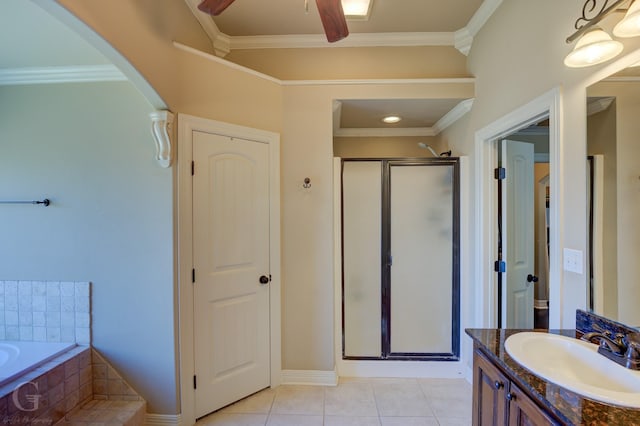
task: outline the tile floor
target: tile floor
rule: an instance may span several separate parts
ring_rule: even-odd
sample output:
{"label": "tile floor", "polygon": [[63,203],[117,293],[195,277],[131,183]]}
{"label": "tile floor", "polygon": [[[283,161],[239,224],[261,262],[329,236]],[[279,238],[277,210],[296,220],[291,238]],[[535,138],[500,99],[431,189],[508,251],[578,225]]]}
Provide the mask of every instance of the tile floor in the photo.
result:
{"label": "tile floor", "polygon": [[279,426],[462,426],[471,425],[472,393],[471,386],[465,379],[367,379],[341,378],[338,387],[283,385],[275,389],[267,389],[199,420],[196,426],[251,426],[256,425]]}

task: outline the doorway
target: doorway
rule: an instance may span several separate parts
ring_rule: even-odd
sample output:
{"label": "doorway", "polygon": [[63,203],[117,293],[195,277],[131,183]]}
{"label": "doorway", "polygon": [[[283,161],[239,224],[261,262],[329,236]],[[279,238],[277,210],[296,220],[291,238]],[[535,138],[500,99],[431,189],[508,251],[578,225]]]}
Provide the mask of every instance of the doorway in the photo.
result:
{"label": "doorway", "polygon": [[459,359],[460,343],[459,214],[459,164],[457,158],[441,159],[346,159],[342,161],[342,301],[342,359],[359,360],[412,360],[455,361]]}
{"label": "doorway", "polygon": [[496,269],[498,277],[498,327],[525,329],[548,327],[548,276],[549,258],[548,247],[549,223],[548,219],[549,197],[549,134],[548,120],[545,116],[543,120],[518,131],[499,141],[498,158],[499,167],[496,171],[498,190],[498,227],[498,263]]}
{"label": "doorway", "polygon": [[475,140],[476,172],[481,178],[476,181],[475,201],[477,214],[475,248],[476,255],[475,273],[476,279],[482,284],[476,287],[476,325],[483,327],[497,328],[498,324],[498,312],[503,308],[498,301],[498,274],[496,270],[496,254],[498,250],[498,210],[497,206],[498,192],[494,174],[498,164],[497,146],[496,142],[519,130],[541,121],[547,116],[549,120],[549,162],[550,178],[549,182],[550,200],[548,216],[549,234],[549,327],[559,327],[562,322],[560,300],[561,280],[559,256],[559,249],[562,245],[562,232],[558,227],[560,212],[560,206],[553,200],[562,196],[560,192],[558,162],[560,148],[559,143],[560,91],[557,87],[476,132]]}

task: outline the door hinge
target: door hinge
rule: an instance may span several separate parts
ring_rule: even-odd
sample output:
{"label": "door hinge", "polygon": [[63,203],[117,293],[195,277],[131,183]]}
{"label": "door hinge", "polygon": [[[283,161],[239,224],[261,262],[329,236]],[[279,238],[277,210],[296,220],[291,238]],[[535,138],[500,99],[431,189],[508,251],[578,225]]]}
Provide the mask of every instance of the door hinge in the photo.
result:
{"label": "door hinge", "polygon": [[506,177],[506,169],[502,167],[501,167],[494,169],[494,178],[497,180],[504,180]]}
{"label": "door hinge", "polygon": [[192,269],[192,283],[195,283],[196,280],[196,276],[195,269],[196,268]]}
{"label": "door hinge", "polygon": [[193,388],[196,389],[197,389],[197,384],[196,375],[194,375],[193,378]]}
{"label": "door hinge", "polygon": [[495,261],[494,266],[494,268],[495,272],[499,272],[503,273],[506,272],[506,262],[504,261]]}
{"label": "door hinge", "polygon": [[195,172],[195,163],[193,160],[191,163],[191,175],[194,176]]}

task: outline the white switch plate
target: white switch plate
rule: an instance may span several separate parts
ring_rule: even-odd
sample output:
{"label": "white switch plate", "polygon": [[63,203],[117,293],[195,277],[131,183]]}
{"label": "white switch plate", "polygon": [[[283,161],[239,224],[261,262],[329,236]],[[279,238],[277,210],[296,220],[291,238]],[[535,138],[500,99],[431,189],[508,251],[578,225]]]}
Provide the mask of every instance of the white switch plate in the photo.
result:
{"label": "white switch plate", "polygon": [[563,260],[564,270],[580,274],[583,274],[583,251],[565,248],[563,250]]}

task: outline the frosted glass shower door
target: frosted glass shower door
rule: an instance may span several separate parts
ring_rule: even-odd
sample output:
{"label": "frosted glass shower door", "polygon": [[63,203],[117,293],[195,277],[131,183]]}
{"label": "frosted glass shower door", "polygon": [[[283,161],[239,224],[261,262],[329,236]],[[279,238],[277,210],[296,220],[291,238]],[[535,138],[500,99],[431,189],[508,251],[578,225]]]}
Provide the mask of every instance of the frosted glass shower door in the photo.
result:
{"label": "frosted glass shower door", "polygon": [[380,266],[381,246],[381,210],[382,198],[381,193],[382,169],[380,161],[352,161],[343,163],[342,187],[343,223],[343,291],[344,357],[366,357],[379,358],[381,354],[381,274]]}
{"label": "frosted glass shower door", "polygon": [[435,353],[448,354],[452,352],[453,283],[453,249],[454,209],[453,175],[454,169],[452,165],[390,165],[390,250],[393,260],[390,272],[390,354],[412,354]]}
{"label": "frosted glass shower door", "polygon": [[343,267],[342,298],[343,358],[371,360],[426,360],[453,361],[459,359],[459,302],[459,161],[454,158],[440,159],[344,159],[342,165],[342,245]]}

